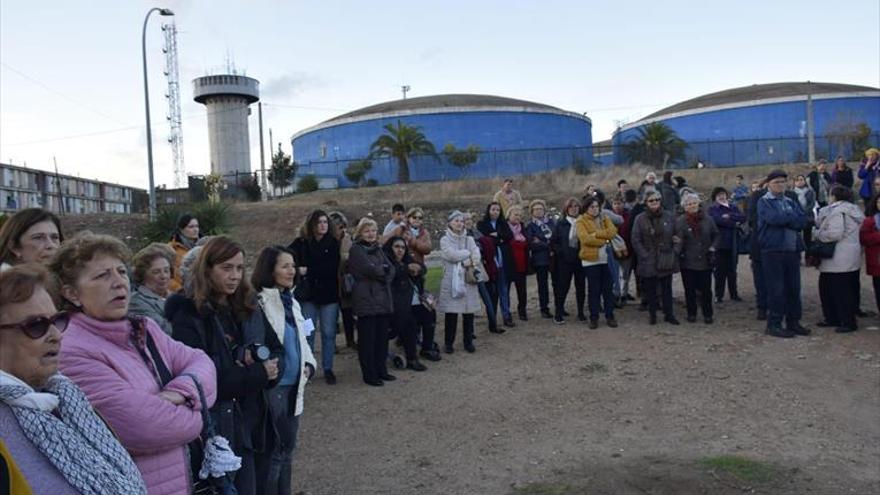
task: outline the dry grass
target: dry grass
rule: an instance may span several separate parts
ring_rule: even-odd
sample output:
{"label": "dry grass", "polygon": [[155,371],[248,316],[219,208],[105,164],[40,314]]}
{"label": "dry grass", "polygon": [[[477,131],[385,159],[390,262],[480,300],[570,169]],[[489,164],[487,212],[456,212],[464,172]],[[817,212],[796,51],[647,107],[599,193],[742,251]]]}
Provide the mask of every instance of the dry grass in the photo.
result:
{"label": "dry grass", "polygon": [[[436,243],[445,228],[447,213],[453,209],[474,212],[481,217],[485,207],[500,186],[502,178],[493,178],[383,186],[368,188],[317,191],[262,203],[240,203],[232,207],[232,235],[243,242],[250,256],[264,246],[281,243],[288,244],[297,236],[297,230],[308,213],[318,207],[327,211],[339,210],[347,216],[351,225],[363,216],[373,216],[382,228],[389,217],[392,204],[399,202],[407,206],[421,206],[427,215],[425,221]],[[580,197],[588,184],[595,184],[604,191],[615,191],[617,180],[624,179],[637,188],[650,168],[636,165],[595,168],[588,174],[579,174],[569,169],[515,178],[515,186],[527,201],[534,198],[545,199],[549,207],[558,209],[567,197]],[[743,174],[747,183],[762,178],[772,169],[781,167],[770,165],[720,169],[700,169],[674,170],[674,175],[683,175],[691,186],[706,194],[717,185],[734,187],[736,174]],[[810,169],[805,165],[781,166],[790,173],[805,173]]]}

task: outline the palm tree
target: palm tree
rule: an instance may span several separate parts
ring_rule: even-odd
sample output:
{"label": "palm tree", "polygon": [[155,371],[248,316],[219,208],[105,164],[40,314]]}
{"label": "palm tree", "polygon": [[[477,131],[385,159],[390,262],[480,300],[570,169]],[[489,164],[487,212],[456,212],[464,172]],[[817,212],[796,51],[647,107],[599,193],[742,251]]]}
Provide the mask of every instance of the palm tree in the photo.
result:
{"label": "palm tree", "polygon": [[396,158],[398,163],[398,183],[408,183],[410,179],[409,166],[410,156],[414,154],[427,154],[436,158],[437,154],[434,145],[427,139],[418,126],[409,126],[398,120],[397,125],[387,124],[383,127],[387,133],[380,136],[371,146],[370,157],[390,156]]}
{"label": "palm tree", "polygon": [[665,169],[667,165],[685,160],[685,150],[688,146],[686,142],[679,137],[674,130],[664,123],[660,122],[655,122],[636,128],[638,135],[629,139],[624,145],[624,153],[630,163],[639,162],[657,168]]}

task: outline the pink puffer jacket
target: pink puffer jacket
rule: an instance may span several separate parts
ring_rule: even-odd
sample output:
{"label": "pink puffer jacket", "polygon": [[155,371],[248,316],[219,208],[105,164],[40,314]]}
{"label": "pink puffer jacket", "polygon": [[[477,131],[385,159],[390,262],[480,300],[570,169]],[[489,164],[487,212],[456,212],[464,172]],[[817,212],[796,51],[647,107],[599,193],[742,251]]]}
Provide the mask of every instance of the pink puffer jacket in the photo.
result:
{"label": "pink puffer jacket", "polygon": [[163,389],[178,392],[189,400],[184,405],[176,406],[158,396],[160,389],[157,380],[132,342],[131,324],[126,320],[111,322],[100,321],[78,313],[73,316],[63,339],[60,360],[60,370],[77,384],[133,457],[146,483],[149,495],[186,494],[190,492],[190,476],[184,446],[198,436],[202,428],[201,409],[196,388],[191,378],[183,373],[196,375],[203,387],[210,408],[216,397],[216,378],[214,365],[204,353],[173,340],[152,320],[146,319],[146,329],[152,337],[162,359],[174,378]]}

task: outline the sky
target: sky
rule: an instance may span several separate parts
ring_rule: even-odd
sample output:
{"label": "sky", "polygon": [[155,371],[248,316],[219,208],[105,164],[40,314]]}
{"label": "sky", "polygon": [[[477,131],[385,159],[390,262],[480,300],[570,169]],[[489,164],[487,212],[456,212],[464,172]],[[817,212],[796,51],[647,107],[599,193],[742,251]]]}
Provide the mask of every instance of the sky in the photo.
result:
{"label": "sky", "polygon": [[[410,85],[409,97],[454,93],[489,94],[540,102],[591,117],[594,142],[609,138],[618,124],[630,122],[669,105],[712,92],[752,84],[808,80],[880,87],[880,0],[800,1],[538,1],[312,1],[224,0],[106,1],[4,0],[0,3],[0,161],[41,169],[57,168],[63,173],[145,188],[148,183],[141,41],[143,18],[151,7],[171,8],[175,17],[151,16],[147,29],[147,53],[156,184],[173,186],[172,153],[169,143],[161,25],[173,18],[178,34],[185,167],[190,174],[210,172],[206,109],[192,100],[192,79],[210,73],[220,73],[231,62],[239,72],[260,80],[268,163],[269,128],[275,145],[290,153],[290,137],[296,132],[348,111],[401,97],[400,85]],[[259,169],[259,138],[255,105],[249,122],[252,166]]]}

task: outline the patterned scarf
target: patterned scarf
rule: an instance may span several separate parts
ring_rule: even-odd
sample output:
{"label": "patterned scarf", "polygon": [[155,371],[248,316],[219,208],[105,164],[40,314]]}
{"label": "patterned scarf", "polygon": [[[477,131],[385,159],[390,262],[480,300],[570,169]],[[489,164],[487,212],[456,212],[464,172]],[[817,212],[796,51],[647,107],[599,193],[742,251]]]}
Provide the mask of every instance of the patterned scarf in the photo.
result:
{"label": "patterned scarf", "polygon": [[[60,374],[51,377],[42,393],[38,393],[13,375],[0,371],[0,399],[10,407],[25,435],[32,443],[59,471],[75,490],[85,495],[146,494],[146,488],[137,467],[129,455],[95,413],[83,393],[72,381]],[[52,414],[56,403],[59,416]],[[45,400],[49,394],[58,399]]]}

